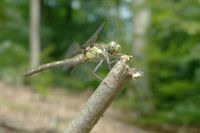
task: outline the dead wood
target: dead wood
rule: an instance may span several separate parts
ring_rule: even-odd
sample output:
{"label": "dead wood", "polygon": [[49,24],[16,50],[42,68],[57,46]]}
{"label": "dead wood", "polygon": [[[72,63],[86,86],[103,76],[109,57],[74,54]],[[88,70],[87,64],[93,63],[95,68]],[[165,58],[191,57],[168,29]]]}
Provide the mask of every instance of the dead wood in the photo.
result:
{"label": "dead wood", "polygon": [[96,90],[93,94],[89,99],[86,104],[83,108],[78,116],[72,120],[72,121],[69,125],[65,130],[64,133],[89,133],[91,130],[95,125],[108,107],[114,99],[121,91],[123,87],[129,80],[134,79],[141,77],[142,73],[135,71],[135,69],[134,68],[130,68],[127,63],[129,61],[130,57],[131,56],[123,55],[120,59],[114,66],[105,78],[100,84]]}

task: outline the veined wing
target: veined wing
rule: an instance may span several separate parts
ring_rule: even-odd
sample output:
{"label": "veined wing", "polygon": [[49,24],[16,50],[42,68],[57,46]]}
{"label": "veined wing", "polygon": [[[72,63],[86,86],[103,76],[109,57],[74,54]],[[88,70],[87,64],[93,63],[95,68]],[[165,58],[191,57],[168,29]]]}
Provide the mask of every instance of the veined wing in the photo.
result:
{"label": "veined wing", "polygon": [[28,71],[23,75],[26,76],[30,76],[36,73],[38,73],[45,70],[56,67],[64,65],[74,66],[82,63],[86,61],[87,60],[84,56],[84,54],[80,54],[74,57],[59,61],[52,62],[50,63],[44,64],[33,69]]}
{"label": "veined wing", "polygon": [[69,46],[66,51],[65,54],[65,58],[69,58],[74,56],[80,54],[82,49],[81,48],[78,42],[75,42],[70,45]]}
{"label": "veined wing", "polygon": [[87,40],[85,44],[82,45],[83,48],[85,48],[90,45],[93,45],[96,41],[99,35],[99,34],[102,30],[105,24],[105,22],[103,22],[94,34]]}
{"label": "veined wing", "polygon": [[[74,57],[74,56],[82,53],[82,50],[78,42],[75,42],[70,45],[65,53],[65,58],[69,58]],[[66,64],[67,65],[63,65],[63,68],[62,68],[65,72],[70,70],[71,71],[74,67],[75,66],[70,66]]]}

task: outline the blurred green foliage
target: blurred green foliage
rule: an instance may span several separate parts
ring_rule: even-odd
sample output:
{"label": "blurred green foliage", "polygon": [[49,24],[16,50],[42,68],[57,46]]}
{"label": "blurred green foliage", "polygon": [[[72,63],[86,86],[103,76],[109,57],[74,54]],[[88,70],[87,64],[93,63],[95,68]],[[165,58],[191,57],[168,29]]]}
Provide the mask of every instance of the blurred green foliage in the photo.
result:
{"label": "blurred green foliage", "polygon": [[10,41],[4,41],[0,43],[0,78],[5,81],[10,82],[12,82],[20,84],[24,81],[23,80],[22,74],[24,70],[27,63],[28,56],[28,52],[21,46],[14,43]]}
{"label": "blurred green foliage", "polygon": [[[199,112],[200,108],[199,104],[200,100],[198,97],[200,90],[199,74],[200,64],[200,29],[200,2],[195,0],[187,1],[189,0],[181,0],[177,1],[173,0],[165,1],[161,7],[162,0],[157,0],[151,4],[151,9],[152,13],[151,20],[151,25],[149,31],[149,44],[146,50],[149,56],[146,59],[146,64],[148,65],[150,77],[150,82],[153,93],[153,97],[156,103],[156,106],[159,111],[155,113],[159,117],[164,117],[164,121],[166,121],[187,124],[199,124],[200,115]],[[156,115],[155,116],[151,119],[155,119]]]}
{"label": "blurred green foliage", "polygon": [[[198,95],[200,91],[200,3],[198,0],[156,0],[145,3],[149,7],[151,12],[151,24],[147,36],[147,47],[145,48],[146,56],[142,64],[148,67],[150,87],[153,95],[150,101],[155,103],[155,111],[139,119],[142,123],[158,124],[165,123],[190,124],[196,125],[200,123],[200,98]],[[113,40],[119,41],[123,48],[123,52],[130,54],[132,53],[133,31],[134,7],[132,1],[112,0],[102,2],[97,0],[79,1],[81,0],[62,0],[58,1],[54,0],[41,0],[41,43],[42,50],[41,57],[42,63],[58,60],[65,58],[68,47],[75,42],[82,44],[91,36],[102,22],[106,19],[106,26],[100,36],[99,41],[106,42]],[[29,43],[28,39],[29,35],[29,2],[25,0],[11,1],[13,0],[1,0],[0,6],[0,78],[5,81],[17,83],[24,83],[22,75],[29,65]],[[26,79],[25,83],[29,83],[38,92],[45,96],[48,91],[48,86],[63,86],[75,89],[79,91],[88,88],[95,88],[99,83],[92,74],[92,70],[95,64],[90,65],[86,64],[78,67],[71,72],[67,72],[60,68],[41,73],[30,78]],[[130,90],[125,90],[119,100],[119,104],[125,109],[132,111],[140,106],[144,106],[138,100],[137,96],[133,96],[129,94]],[[98,72],[101,76],[105,76],[108,71],[105,66],[102,70]],[[130,84],[127,88],[133,88]]]}

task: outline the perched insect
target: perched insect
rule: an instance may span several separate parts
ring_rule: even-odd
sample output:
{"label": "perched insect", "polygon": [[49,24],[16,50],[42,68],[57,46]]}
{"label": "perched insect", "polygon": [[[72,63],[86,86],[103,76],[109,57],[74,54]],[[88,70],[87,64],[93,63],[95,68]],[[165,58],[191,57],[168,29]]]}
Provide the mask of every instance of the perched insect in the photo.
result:
{"label": "perched insect", "polygon": [[109,61],[110,56],[116,56],[121,55],[121,47],[117,42],[113,41],[109,42],[108,44],[102,43],[96,43],[96,41],[100,32],[102,31],[104,24],[104,22],[97,30],[88,40],[84,45],[83,44],[84,49],[80,51],[82,51],[82,53],[75,56],[71,58],[69,58],[59,61],[52,62],[50,63],[44,64],[26,72],[25,75],[25,76],[29,76],[33,74],[38,73],[47,69],[52,68],[59,66],[74,66],[83,63],[87,61],[94,60],[100,60],[98,64],[93,71],[94,75],[99,79],[101,80],[101,79],[96,73],[96,72],[103,62],[106,61],[110,69],[110,64],[113,63]]}

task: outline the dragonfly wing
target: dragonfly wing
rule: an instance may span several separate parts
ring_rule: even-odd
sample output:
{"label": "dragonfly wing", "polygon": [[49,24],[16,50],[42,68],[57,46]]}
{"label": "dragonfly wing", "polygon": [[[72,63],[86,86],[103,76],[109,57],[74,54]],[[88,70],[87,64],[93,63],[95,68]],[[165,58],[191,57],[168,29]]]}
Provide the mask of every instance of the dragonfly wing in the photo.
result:
{"label": "dragonfly wing", "polygon": [[76,55],[81,53],[81,48],[78,42],[74,42],[73,44],[69,46],[65,54],[66,59],[67,58],[72,57]]}
{"label": "dragonfly wing", "polygon": [[76,66],[71,70],[70,74],[71,76],[76,78],[77,79],[81,79],[83,81],[87,81],[85,82],[90,81],[95,77],[92,75],[92,72],[95,66],[96,66],[96,62],[85,62],[85,63],[78,66]]}
{"label": "dragonfly wing", "polygon": [[85,44],[82,45],[83,48],[86,48],[88,46],[93,45],[96,41],[99,35],[99,34],[102,30],[105,24],[105,22],[103,22],[94,34],[87,40]]}
{"label": "dragonfly wing", "polygon": [[[76,55],[80,54],[81,52],[81,48],[78,42],[74,42],[73,44],[69,46],[65,54],[65,58],[70,58],[75,56]],[[72,70],[74,66],[64,65],[62,66],[64,67],[62,67],[65,72],[70,71],[71,71],[71,68]]]}

